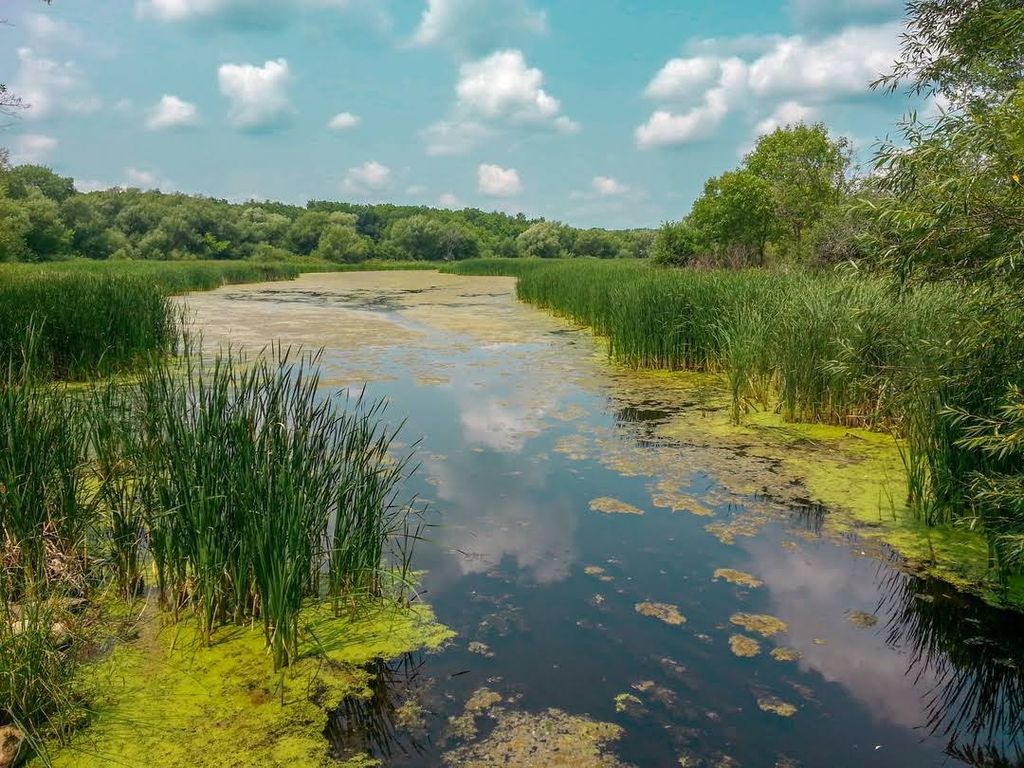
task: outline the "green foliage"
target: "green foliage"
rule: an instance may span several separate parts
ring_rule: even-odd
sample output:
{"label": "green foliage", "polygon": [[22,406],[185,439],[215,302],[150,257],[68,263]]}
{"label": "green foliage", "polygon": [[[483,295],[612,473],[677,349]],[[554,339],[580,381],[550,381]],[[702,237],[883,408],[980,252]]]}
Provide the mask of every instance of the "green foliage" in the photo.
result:
{"label": "green foliage", "polygon": [[365,259],[369,251],[369,239],[359,234],[355,229],[354,222],[350,223],[336,222],[332,221],[322,232],[317,247],[312,253],[313,257],[327,261],[349,263],[359,262]]}
{"label": "green foliage", "polygon": [[67,177],[62,177],[56,174],[49,168],[37,165],[20,165],[9,170],[5,175],[5,183],[8,195],[16,199],[21,199],[27,197],[34,191],[55,202],[60,203],[76,194],[73,178]]}
{"label": "green foliage", "polygon": [[824,125],[820,123],[811,126],[800,124],[780,128],[759,139],[754,149],[745,159],[745,169],[766,181],[774,201],[780,246],[802,256],[803,234],[841,201],[847,186],[846,176],[850,163],[850,150],[846,138],[833,139]]}
{"label": "green foliage", "polygon": [[532,257],[550,259],[563,257],[568,253],[568,235],[567,228],[556,222],[549,222],[545,221],[536,223],[517,237],[516,243],[520,255],[524,257]]}
{"label": "green foliage", "polygon": [[658,231],[653,242],[650,256],[652,263],[664,266],[686,266],[705,250],[704,242],[696,230],[687,222],[680,222],[674,223],[666,222]]}
{"label": "green foliage", "polygon": [[747,170],[726,173],[705,183],[704,193],[694,204],[686,223],[715,255],[742,265],[764,263],[766,245],[779,228],[776,194],[772,185],[760,176]]}
{"label": "green foliage", "polygon": [[403,258],[412,260],[421,259],[429,261],[452,261],[473,258],[479,254],[480,246],[476,235],[466,227],[454,222],[444,222],[422,214],[398,220],[391,225],[387,238],[399,251]]}
{"label": "green foliage", "polygon": [[616,258],[622,256],[622,247],[618,239],[611,233],[605,230],[597,229],[588,229],[577,233],[573,247],[573,255],[578,257],[606,259]]}

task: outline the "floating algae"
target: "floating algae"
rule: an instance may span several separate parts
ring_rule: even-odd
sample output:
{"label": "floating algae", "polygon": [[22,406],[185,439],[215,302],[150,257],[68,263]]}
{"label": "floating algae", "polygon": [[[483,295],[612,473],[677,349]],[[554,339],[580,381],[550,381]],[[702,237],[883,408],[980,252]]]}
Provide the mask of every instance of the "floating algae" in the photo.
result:
{"label": "floating algae", "polygon": [[714,579],[721,579],[740,586],[744,586],[750,588],[758,588],[762,586],[763,582],[754,576],[745,572],[728,568],[720,568],[715,570],[714,575]]}
{"label": "floating algae", "polygon": [[801,659],[802,655],[798,650],[781,646],[773,649],[770,653],[771,657],[776,660],[782,662],[794,662]]}
{"label": "floating algae", "polygon": [[861,611],[853,611],[848,614],[848,621],[853,624],[865,628],[870,628],[876,626],[878,622],[877,616]]}
{"label": "floating algae", "polygon": [[759,697],[757,700],[758,707],[763,711],[783,717],[790,717],[797,713],[797,707],[784,701],[776,697]]}
{"label": "floating algae", "polygon": [[555,709],[549,709],[542,713],[509,712],[499,715],[493,732],[485,739],[448,752],[444,758],[447,765],[460,768],[490,768],[501,765],[515,766],[519,768],[627,768],[606,750],[606,745],[622,737],[623,729],[615,724],[594,721]]}
{"label": "floating algae", "polygon": [[735,634],[731,636],[729,641],[730,649],[735,656],[740,657],[748,658],[756,656],[760,653],[760,645],[757,641],[743,635]]}
{"label": "floating algae", "polygon": [[590,510],[595,511],[602,512],[606,514],[620,514],[643,515],[644,511],[632,505],[610,497],[600,497],[590,501]]}
{"label": "floating algae", "polygon": [[649,602],[643,602],[635,604],[635,611],[641,615],[653,617],[671,625],[681,625],[685,623],[686,619],[679,611],[678,607],[672,604]]}
{"label": "floating algae", "polygon": [[68,747],[49,749],[53,768],[92,768],[97,765],[158,765],[162,768],[214,768],[224,765],[224,755],[232,755],[232,765],[288,766],[325,764],[330,746],[322,732],[327,708],[350,696],[370,695],[372,674],[365,666],[380,658],[393,659],[418,648],[439,649],[454,633],[437,623],[427,606],[403,607],[386,601],[368,602],[339,620],[324,605],[308,608],[301,619],[310,630],[295,662],[281,674],[273,674],[265,653],[263,632],[246,628],[223,628],[214,635],[212,646],[206,648],[195,621],[189,620],[163,630],[158,616],[146,611],[136,640],[115,647],[103,661],[84,667],[91,688],[98,692],[93,723],[76,735]]}
{"label": "floating algae", "polygon": [[489,658],[495,655],[488,645],[479,641],[470,641],[467,646],[467,651]]}
{"label": "floating algae", "polygon": [[643,705],[640,699],[634,695],[629,693],[620,693],[614,697],[615,708],[617,712],[635,715],[641,714],[643,710]]}
{"label": "floating algae", "polygon": [[474,692],[467,701],[461,715],[449,717],[446,737],[466,741],[476,737],[477,733],[476,718],[483,715],[494,706],[502,702],[502,696],[486,687],[482,687]]}
{"label": "floating algae", "polygon": [[763,614],[736,613],[730,618],[730,622],[745,629],[750,632],[755,632],[767,638],[789,631],[786,623],[775,617]]}

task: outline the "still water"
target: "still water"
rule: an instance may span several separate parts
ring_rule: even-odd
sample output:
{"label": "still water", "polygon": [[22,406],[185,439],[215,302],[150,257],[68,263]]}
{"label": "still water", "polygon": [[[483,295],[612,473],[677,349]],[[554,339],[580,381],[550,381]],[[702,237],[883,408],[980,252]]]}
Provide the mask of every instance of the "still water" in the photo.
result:
{"label": "still water", "polygon": [[821,534],[827,508],[754,490],[779,485],[756,476],[771,469],[701,441],[664,437],[658,427],[679,410],[701,408],[700,398],[665,391],[665,380],[614,369],[589,334],[515,301],[512,279],[454,277],[427,273],[308,275],[293,283],[231,287],[188,300],[208,341],[231,341],[253,348],[272,340],[324,347],[324,379],[329,386],[363,386],[371,398],[383,398],[419,468],[405,490],[426,505],[424,539],[415,550],[415,566],[424,573],[419,594],[459,636],[444,652],[382,661],[373,668],[375,696],[341,703],[324,731],[339,759],[365,750],[389,766],[475,765],[674,766],[840,766],[1023,765],[1024,620],[902,571],[897,558],[883,548]]}

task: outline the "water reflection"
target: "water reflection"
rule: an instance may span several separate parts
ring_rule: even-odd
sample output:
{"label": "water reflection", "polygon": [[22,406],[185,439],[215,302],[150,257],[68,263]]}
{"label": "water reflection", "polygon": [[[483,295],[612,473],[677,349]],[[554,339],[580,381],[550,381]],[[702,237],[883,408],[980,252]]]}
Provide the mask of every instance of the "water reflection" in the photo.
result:
{"label": "water reflection", "polygon": [[885,566],[879,568],[882,596],[878,606],[890,616],[884,627],[886,643],[906,653],[909,660],[907,674],[917,680],[929,680],[925,699],[928,730],[948,738],[947,753],[974,766],[1024,766],[1024,673],[1019,660],[1021,640],[1024,635],[1024,615],[995,609],[978,599],[955,592],[949,585],[930,579],[922,579]]}
{"label": "water reflection", "polygon": [[368,755],[374,759],[388,762],[401,757],[409,758],[424,755],[430,747],[430,740],[423,727],[418,702],[423,681],[422,674],[425,661],[421,655],[408,654],[394,661],[377,660],[363,668],[369,675],[367,686],[368,695],[348,696],[330,713],[324,733],[329,742],[331,758],[342,760],[348,760],[360,755]]}

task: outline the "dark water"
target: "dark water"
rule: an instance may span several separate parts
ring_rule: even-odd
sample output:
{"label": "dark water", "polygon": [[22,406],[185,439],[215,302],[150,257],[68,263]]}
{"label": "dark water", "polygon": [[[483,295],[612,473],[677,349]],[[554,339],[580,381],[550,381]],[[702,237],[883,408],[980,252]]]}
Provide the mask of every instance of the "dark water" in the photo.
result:
{"label": "dark water", "polygon": [[[502,695],[505,708],[540,713],[551,707],[623,726],[624,736],[608,748],[626,765],[759,766],[1023,766],[1024,620],[956,593],[946,585],[906,575],[884,550],[819,537],[823,509],[812,505],[786,506],[724,493],[715,474],[688,450],[668,478],[727,521],[755,509],[772,512],[758,534],[727,545],[704,530],[710,519],[651,506],[651,474],[622,474],[595,455],[571,455],[565,441],[581,434],[603,435],[606,443],[671,454],[673,446],[654,442],[649,425],[667,417],[664,405],[594,384],[600,365],[573,371],[574,360],[589,360],[588,339],[555,333],[521,344],[457,344],[457,333],[432,331],[431,344],[373,352],[375,366],[396,378],[369,385],[368,394],[390,399],[393,418],[408,417],[403,435],[418,444],[422,466],[408,489],[430,503],[432,528],[416,551],[416,567],[424,570],[422,597],[459,636],[446,651],[381,662],[373,668],[375,696],[342,703],[326,730],[338,757],[364,749],[390,766],[437,766],[460,740],[450,733],[449,721],[482,686]],[[730,653],[731,616],[738,612],[769,614],[787,622],[788,632],[760,642],[761,654],[743,659]],[[675,605],[688,621],[677,627],[637,613],[633,607],[644,600]],[[738,568],[765,581],[761,588],[746,589],[712,577],[716,568]],[[643,516],[591,512],[591,499],[608,496],[645,510]],[[425,706],[425,728],[406,728],[399,708],[412,696]],[[791,718],[761,710],[757,702],[771,696],[797,707]],[[778,645],[796,649],[803,655],[797,662],[777,661],[767,653]],[[327,374],[352,354],[327,351]],[[618,712],[616,695],[631,693],[640,701]],[[478,717],[479,738],[486,738],[495,721]],[[586,566],[599,566],[609,581],[584,573]],[[429,386],[415,383],[426,374],[437,377]]]}

